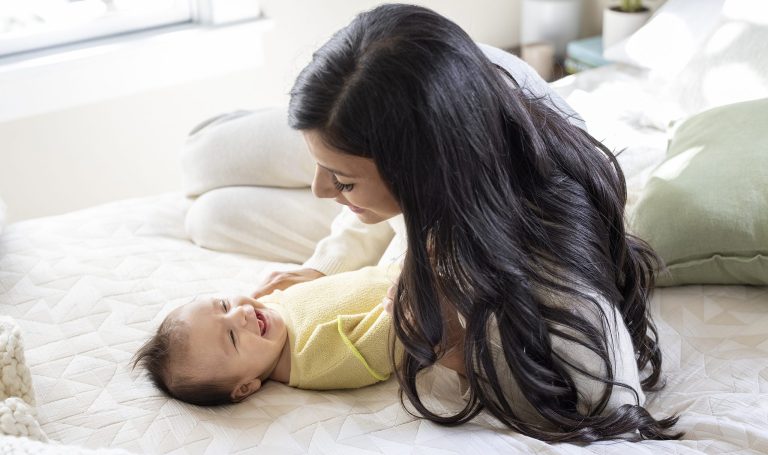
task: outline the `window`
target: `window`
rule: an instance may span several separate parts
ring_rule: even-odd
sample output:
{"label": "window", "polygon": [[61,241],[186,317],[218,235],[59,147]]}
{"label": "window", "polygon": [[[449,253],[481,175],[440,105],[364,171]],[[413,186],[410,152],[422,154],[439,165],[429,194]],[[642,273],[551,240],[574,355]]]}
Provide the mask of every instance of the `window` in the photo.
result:
{"label": "window", "polygon": [[35,50],[115,35],[180,24],[195,23],[215,24],[257,17],[260,13],[257,0],[0,0],[0,57]]}

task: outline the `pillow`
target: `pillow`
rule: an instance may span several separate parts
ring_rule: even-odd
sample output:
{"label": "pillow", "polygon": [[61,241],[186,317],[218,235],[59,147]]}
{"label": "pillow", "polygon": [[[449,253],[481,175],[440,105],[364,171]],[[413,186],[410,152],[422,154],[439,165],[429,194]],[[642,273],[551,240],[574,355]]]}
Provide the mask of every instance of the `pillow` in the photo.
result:
{"label": "pillow", "polygon": [[658,285],[707,284],[768,284],[768,98],[720,107],[706,111],[683,122],[674,133],[665,159],[653,172],[629,218],[630,231],[650,244],[667,264],[668,272],[659,274]]}
{"label": "pillow", "polygon": [[268,108],[255,111],[238,111],[221,115],[205,121],[191,131],[181,154],[184,190],[187,195],[194,197],[212,189],[240,185],[270,186],[288,188],[308,188],[314,176],[315,165],[300,132],[291,129],[286,122],[288,117],[286,108]]}
{"label": "pillow", "polygon": [[654,14],[645,25],[623,40],[605,49],[603,55],[608,60],[648,69],[660,74],[670,76],[679,71],[692,56],[709,33],[717,25],[724,0],[668,0]]}
{"label": "pillow", "polygon": [[252,255],[267,261],[295,263],[301,264],[311,256],[318,241],[330,234],[330,228],[333,220],[343,207],[331,199],[319,199],[314,197],[309,189],[298,189],[234,186],[208,191],[195,200],[187,213],[185,225],[188,235],[197,245],[214,250]]}
{"label": "pillow", "polygon": [[721,20],[704,41],[700,48],[677,76],[674,81],[665,88],[666,94],[665,98],[676,101],[682,115],[686,117],[714,107],[745,101],[768,97],[768,0],[729,0],[725,2]]}

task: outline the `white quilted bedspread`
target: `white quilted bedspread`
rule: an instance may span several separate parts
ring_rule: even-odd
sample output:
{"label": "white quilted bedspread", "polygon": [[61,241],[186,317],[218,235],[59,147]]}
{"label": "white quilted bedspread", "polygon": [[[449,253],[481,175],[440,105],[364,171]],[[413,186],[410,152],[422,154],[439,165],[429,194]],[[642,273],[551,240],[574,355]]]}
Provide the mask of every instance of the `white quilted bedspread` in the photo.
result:
{"label": "white quilted bedspread", "polygon": [[[661,335],[667,384],[663,391],[649,394],[648,409],[657,416],[680,413],[678,429],[686,434],[681,442],[601,443],[583,447],[568,444],[550,445],[500,429],[484,416],[463,427],[447,428],[411,417],[400,404],[394,380],[357,391],[320,392],[302,391],[271,382],[243,404],[214,409],[199,408],[166,399],[139,372],[131,372],[127,361],[170,309],[201,293],[250,292],[268,271],[292,265],[266,263],[249,257],[200,249],[187,240],[182,223],[189,203],[178,193],[123,201],[68,214],[11,224],[0,237],[0,314],[12,316],[22,328],[38,403],[38,419],[50,440],[92,448],[119,447],[138,453],[282,453],[372,454],[381,453],[450,454],[532,453],[545,454],[611,454],[768,453],[768,288],[697,286],[661,289],[656,292],[652,306]],[[444,369],[425,385],[441,398],[455,395],[455,377]],[[648,153],[623,155],[629,180],[642,178],[642,164],[658,158]],[[579,105],[579,90],[571,90],[569,101]],[[653,150],[658,144],[641,144],[640,152]],[[642,136],[664,142],[658,135]]]}
{"label": "white quilted bedspread", "polygon": [[[459,428],[445,428],[409,416],[400,405],[394,381],[355,391],[327,392],[300,391],[272,382],[245,403],[218,409],[197,408],[164,398],[141,375],[129,370],[128,359],[168,310],[197,294],[221,291],[248,292],[267,269],[286,265],[264,263],[247,257],[202,250],[183,238],[182,222],[186,201],[177,194],[118,202],[61,216],[12,224],[0,239],[0,313],[14,317],[23,330],[38,403],[39,420],[50,439],[90,447],[120,447],[140,453],[235,453],[259,447],[262,453],[508,453],[515,450],[537,453],[650,453],[768,453],[768,288],[688,286],[659,290],[653,302],[664,345],[667,388],[650,396],[649,409],[658,415],[681,413],[679,429],[687,433],[684,441],[604,444],[581,448],[571,445],[550,445],[497,429],[485,419]],[[449,395],[454,384],[448,375],[440,375],[433,388],[442,395]]]}

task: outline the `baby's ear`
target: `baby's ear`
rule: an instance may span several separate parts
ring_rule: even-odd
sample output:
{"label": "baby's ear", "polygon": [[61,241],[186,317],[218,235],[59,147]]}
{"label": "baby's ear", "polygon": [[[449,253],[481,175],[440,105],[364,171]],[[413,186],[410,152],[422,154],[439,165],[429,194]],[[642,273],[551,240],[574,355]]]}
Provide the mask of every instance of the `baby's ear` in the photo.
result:
{"label": "baby's ear", "polygon": [[249,381],[245,381],[241,382],[235,387],[230,396],[233,402],[238,402],[242,401],[260,389],[262,383],[259,378],[255,378]]}

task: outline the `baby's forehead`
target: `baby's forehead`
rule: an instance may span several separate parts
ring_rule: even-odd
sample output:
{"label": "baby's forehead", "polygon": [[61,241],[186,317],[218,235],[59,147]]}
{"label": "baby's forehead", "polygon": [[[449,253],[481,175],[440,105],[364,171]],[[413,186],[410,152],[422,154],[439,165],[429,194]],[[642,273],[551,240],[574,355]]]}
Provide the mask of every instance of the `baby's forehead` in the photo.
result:
{"label": "baby's forehead", "polygon": [[214,296],[196,296],[180,305],[172,309],[166,316],[163,323],[165,326],[166,331],[176,333],[186,333],[188,338],[190,334],[197,332],[196,327],[205,324],[209,320],[208,316],[213,312],[213,304],[217,298]]}
{"label": "baby's forehead", "polygon": [[188,343],[203,343],[207,342],[210,336],[215,336],[214,334],[217,324],[213,317],[217,311],[216,303],[222,299],[216,296],[198,296],[172,310],[166,317],[167,322],[173,325],[175,331],[187,332]]}
{"label": "baby's forehead", "polygon": [[208,295],[196,295],[196,296],[188,300],[184,303],[178,306],[169,312],[167,317],[171,317],[179,319],[186,319],[190,314],[194,314],[211,308],[214,301],[221,300],[217,297]]}
{"label": "baby's forehead", "polygon": [[216,324],[211,317],[214,311],[213,307],[216,297],[202,296],[193,301],[187,302],[174,309],[166,316],[171,334],[171,342],[174,346],[174,368],[180,368],[184,371],[199,373],[197,369],[202,363],[212,366],[220,360],[220,356],[216,352],[214,341],[218,332]]}

